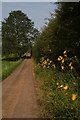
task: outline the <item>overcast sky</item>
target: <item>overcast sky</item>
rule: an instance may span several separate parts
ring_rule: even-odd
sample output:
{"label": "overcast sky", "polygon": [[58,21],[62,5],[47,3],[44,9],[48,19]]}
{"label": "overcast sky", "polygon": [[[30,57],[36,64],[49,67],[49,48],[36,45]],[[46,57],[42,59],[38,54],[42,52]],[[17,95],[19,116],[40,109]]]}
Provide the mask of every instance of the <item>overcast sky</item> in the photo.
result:
{"label": "overcast sky", "polygon": [[54,4],[47,2],[2,2],[2,20],[5,18],[7,18],[10,12],[14,10],[20,10],[26,14],[27,14],[27,16],[31,19],[32,19],[33,22],[34,20],[35,27],[38,27],[36,28],[41,29],[44,25],[46,21],[45,18],[50,18],[50,12],[54,12],[55,6]]}

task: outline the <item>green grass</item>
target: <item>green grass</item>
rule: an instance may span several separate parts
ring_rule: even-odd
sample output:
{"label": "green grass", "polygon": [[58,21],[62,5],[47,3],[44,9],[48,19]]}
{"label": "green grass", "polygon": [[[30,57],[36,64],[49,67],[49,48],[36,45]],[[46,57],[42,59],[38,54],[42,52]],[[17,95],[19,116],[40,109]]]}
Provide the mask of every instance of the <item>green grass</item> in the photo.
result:
{"label": "green grass", "polygon": [[11,74],[13,70],[17,68],[20,63],[21,65],[22,59],[20,59],[16,61],[9,61],[3,60],[2,63],[2,80],[4,80],[7,76]]}
{"label": "green grass", "polygon": [[[38,65],[35,63],[34,67],[35,75],[37,79],[38,87],[38,96],[40,100],[40,111],[41,117],[45,118],[49,118],[54,119],[54,117],[62,119],[63,117],[65,120],[69,118],[70,120],[74,120],[75,118],[79,119],[79,114],[80,110],[79,106],[80,102],[79,103],[78,88],[78,80],[71,71],[71,73],[67,72],[69,71],[63,72],[56,69],[44,69],[39,65]],[[72,94],[76,94],[77,97],[76,98],[73,102],[72,98]],[[67,83],[69,88],[66,90],[62,89],[67,85]],[[58,88],[57,84],[58,82],[59,86],[63,85],[63,87],[62,88]]]}

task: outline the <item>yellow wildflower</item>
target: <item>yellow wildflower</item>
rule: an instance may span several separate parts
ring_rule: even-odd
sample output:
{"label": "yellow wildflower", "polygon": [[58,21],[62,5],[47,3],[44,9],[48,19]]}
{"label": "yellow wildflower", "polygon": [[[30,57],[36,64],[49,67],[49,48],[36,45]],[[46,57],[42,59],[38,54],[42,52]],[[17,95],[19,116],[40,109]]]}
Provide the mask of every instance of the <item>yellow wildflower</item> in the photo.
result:
{"label": "yellow wildflower", "polygon": [[47,58],[47,63],[49,60],[49,58]]}
{"label": "yellow wildflower", "polygon": [[70,62],[69,66],[73,65],[72,64],[72,62]]}
{"label": "yellow wildflower", "polygon": [[43,63],[44,64],[46,65],[47,63],[46,59]]}
{"label": "yellow wildflower", "polygon": [[73,66],[71,66],[71,71],[73,68]]}
{"label": "yellow wildflower", "polygon": [[47,64],[50,65],[50,63]]}
{"label": "yellow wildflower", "polygon": [[43,69],[46,67],[44,64]]}
{"label": "yellow wildflower", "polygon": [[64,70],[64,66],[61,66],[62,70]]}
{"label": "yellow wildflower", "polygon": [[61,56],[60,56],[58,57],[58,61],[60,61],[64,58]]}
{"label": "yellow wildflower", "polygon": [[59,56],[62,61],[63,57],[61,56]]}
{"label": "yellow wildflower", "polygon": [[76,98],[76,94],[72,94],[72,100],[74,101]]}
{"label": "yellow wildflower", "polygon": [[62,63],[64,63],[64,59],[63,58]]}
{"label": "yellow wildflower", "polygon": [[58,56],[58,61],[60,61],[61,60]]}
{"label": "yellow wildflower", "polygon": [[68,89],[68,85],[67,84],[64,88],[64,90],[67,90]]}
{"label": "yellow wildflower", "polygon": [[65,55],[66,54],[66,50],[62,53]]}

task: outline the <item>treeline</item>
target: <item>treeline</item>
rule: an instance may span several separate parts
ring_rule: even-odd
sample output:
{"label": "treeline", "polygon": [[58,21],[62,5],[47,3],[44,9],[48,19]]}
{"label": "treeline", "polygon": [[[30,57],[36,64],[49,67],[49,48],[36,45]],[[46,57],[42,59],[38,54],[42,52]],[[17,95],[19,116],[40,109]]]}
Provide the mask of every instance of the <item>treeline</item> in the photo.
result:
{"label": "treeline", "polygon": [[59,57],[58,56],[62,54],[64,50],[68,51],[68,53],[70,57],[75,56],[76,56],[79,62],[80,58],[80,35],[79,31],[80,23],[80,1],[79,3],[77,2],[73,3],[73,2],[63,2],[59,3],[55,3],[57,7],[55,10],[55,14],[53,13],[51,13],[51,19],[49,21],[48,25],[44,27],[44,28],[41,33],[36,40],[36,41],[33,48],[33,55],[34,59],[38,62],[40,61],[42,57],[47,57],[52,60],[57,61],[55,60]]}

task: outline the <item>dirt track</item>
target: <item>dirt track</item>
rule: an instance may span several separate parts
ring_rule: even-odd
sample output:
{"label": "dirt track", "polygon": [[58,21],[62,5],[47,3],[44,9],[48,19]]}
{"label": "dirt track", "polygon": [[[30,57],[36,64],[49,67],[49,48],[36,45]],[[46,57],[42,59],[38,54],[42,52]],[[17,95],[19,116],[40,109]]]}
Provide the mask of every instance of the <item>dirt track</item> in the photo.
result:
{"label": "dirt track", "polygon": [[36,92],[35,88],[35,84],[32,69],[33,69],[32,64],[32,60],[30,59],[26,60],[26,58],[21,65],[7,78],[3,81],[2,86],[2,112],[3,118],[38,118],[38,108]]}

